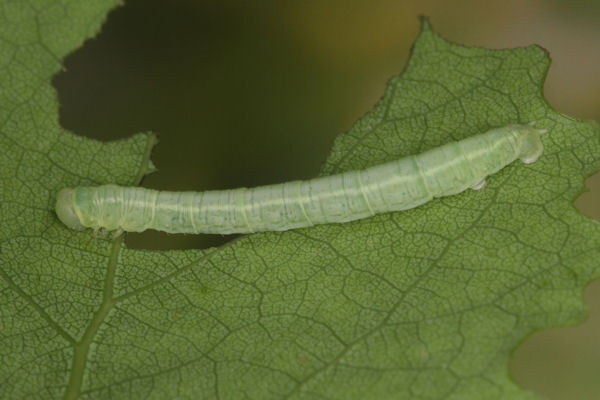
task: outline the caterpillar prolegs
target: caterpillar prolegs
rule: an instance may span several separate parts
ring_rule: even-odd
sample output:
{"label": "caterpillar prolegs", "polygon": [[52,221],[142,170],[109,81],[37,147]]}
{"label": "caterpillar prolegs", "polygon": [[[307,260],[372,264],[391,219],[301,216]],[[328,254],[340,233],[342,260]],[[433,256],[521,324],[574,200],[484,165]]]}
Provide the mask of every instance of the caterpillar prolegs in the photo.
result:
{"label": "caterpillar prolegs", "polygon": [[376,214],[413,208],[434,198],[456,194],[469,188],[480,189],[485,186],[485,178],[518,159],[531,164],[542,154],[543,146],[540,137],[546,130],[537,129],[531,124],[500,127],[456,142],[451,142],[428,151],[361,170],[355,170],[309,180],[230,190],[197,192],[174,192],[110,185],[61,189],[57,197],[56,212],[60,220],[70,228],[77,230],[88,228],[139,232],[152,229],[175,233],[247,233],[263,231],[280,231],[329,223],[341,223],[368,217]]}

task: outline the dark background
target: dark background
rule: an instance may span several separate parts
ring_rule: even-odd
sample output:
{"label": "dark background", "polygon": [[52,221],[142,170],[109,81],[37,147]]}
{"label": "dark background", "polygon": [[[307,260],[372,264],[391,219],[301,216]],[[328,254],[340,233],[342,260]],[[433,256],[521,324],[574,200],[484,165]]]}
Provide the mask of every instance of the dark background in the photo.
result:
{"label": "dark background", "polygon": [[[65,60],[66,69],[53,80],[59,94],[62,125],[75,133],[105,141],[124,138],[141,131],[158,131],[160,142],[151,156],[159,171],[145,178],[144,187],[175,190],[204,190],[250,186],[314,177],[329,153],[335,136],[349,129],[354,121],[369,110],[383,93],[387,79],[399,73],[405,65],[411,45],[420,30],[417,15],[429,15],[435,30],[456,43],[493,48],[514,47],[537,43],[549,50],[553,60],[544,90],[549,102],[563,113],[580,118],[600,120],[600,3],[596,0],[562,1],[510,0],[506,1],[378,0],[280,1],[132,0],[110,13],[101,33]],[[556,329],[538,333],[519,348],[512,360],[511,373],[518,382],[552,399],[597,399],[600,385],[600,284],[595,284],[585,293],[593,315],[581,327]],[[222,244],[233,236],[203,235],[169,235],[153,232],[126,235],[129,247],[157,249],[200,248]],[[575,202],[581,211],[600,221],[600,174],[587,180],[591,190]]]}

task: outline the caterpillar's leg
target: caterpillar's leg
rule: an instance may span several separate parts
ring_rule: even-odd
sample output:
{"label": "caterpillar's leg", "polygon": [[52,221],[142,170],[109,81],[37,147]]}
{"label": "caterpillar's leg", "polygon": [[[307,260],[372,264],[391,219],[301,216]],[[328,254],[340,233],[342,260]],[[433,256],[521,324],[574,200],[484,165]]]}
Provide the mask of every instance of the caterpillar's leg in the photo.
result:
{"label": "caterpillar's leg", "polygon": [[112,236],[113,241],[115,239],[116,239],[124,233],[124,230],[120,228],[116,230],[115,230]]}
{"label": "caterpillar's leg", "polygon": [[486,187],[487,186],[487,182],[484,177],[480,182],[475,185],[471,187],[471,189],[476,190],[480,190]]}
{"label": "caterpillar's leg", "polygon": [[93,232],[93,237],[96,238],[106,238],[109,232],[109,231],[104,228],[95,228]]}

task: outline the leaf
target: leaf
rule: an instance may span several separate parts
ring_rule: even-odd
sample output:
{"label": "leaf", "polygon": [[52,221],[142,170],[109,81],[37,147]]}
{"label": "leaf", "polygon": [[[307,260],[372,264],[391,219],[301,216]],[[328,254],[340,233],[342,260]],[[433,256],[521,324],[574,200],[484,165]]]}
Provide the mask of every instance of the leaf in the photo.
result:
{"label": "leaf", "polygon": [[334,399],[437,398],[532,398],[508,379],[507,362],[510,351],[534,329],[578,322],[583,317],[582,286],[599,275],[600,225],[578,213],[571,204],[584,187],[582,181],[600,167],[600,138],[598,125],[575,120],[553,111],[543,98],[541,88],[550,60],[539,46],[494,51],[453,45],[433,33],[426,19],[405,72],[391,80],[383,100],[337,141],[323,172],[330,173],[376,164],[480,133],[493,126],[534,120],[551,132],[544,137],[545,153],[534,165],[514,163],[488,179],[488,188],[432,201],[419,208],[343,224],[247,236],[221,247],[202,251],[151,252],[126,249],[123,243],[68,230],[58,222],[53,211],[56,192],[62,187],[105,183],[134,184],[152,167],[148,160],[154,137],[145,133],[124,141],[102,143],[78,137],[59,128],[58,103],[49,79],[61,66],[59,60],[97,30],[106,12],[118,2],[105,0],[45,2],[2,1],[0,11],[0,221],[0,393],[6,398],[330,398]]}

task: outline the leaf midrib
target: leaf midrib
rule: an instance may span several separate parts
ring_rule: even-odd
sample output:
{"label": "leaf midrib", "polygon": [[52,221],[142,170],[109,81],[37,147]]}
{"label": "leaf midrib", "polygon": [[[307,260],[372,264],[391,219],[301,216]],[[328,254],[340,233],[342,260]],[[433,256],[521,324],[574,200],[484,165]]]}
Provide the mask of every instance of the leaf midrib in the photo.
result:
{"label": "leaf midrib", "polygon": [[[119,235],[113,239],[112,246],[109,255],[101,302],[85,330],[83,335],[77,343],[69,336],[71,343],[75,343],[68,381],[64,391],[63,399],[68,400],[74,400],[79,397],[88,356],[90,346],[95,336],[106,317],[116,303],[113,297],[113,291],[117,265],[121,248],[123,244],[124,235]],[[143,178],[148,172],[151,152],[156,142],[156,135],[149,135],[145,150],[142,156],[141,162],[137,173],[133,180],[132,184],[136,185],[140,183]],[[64,331],[57,324],[56,328],[59,332]]]}

